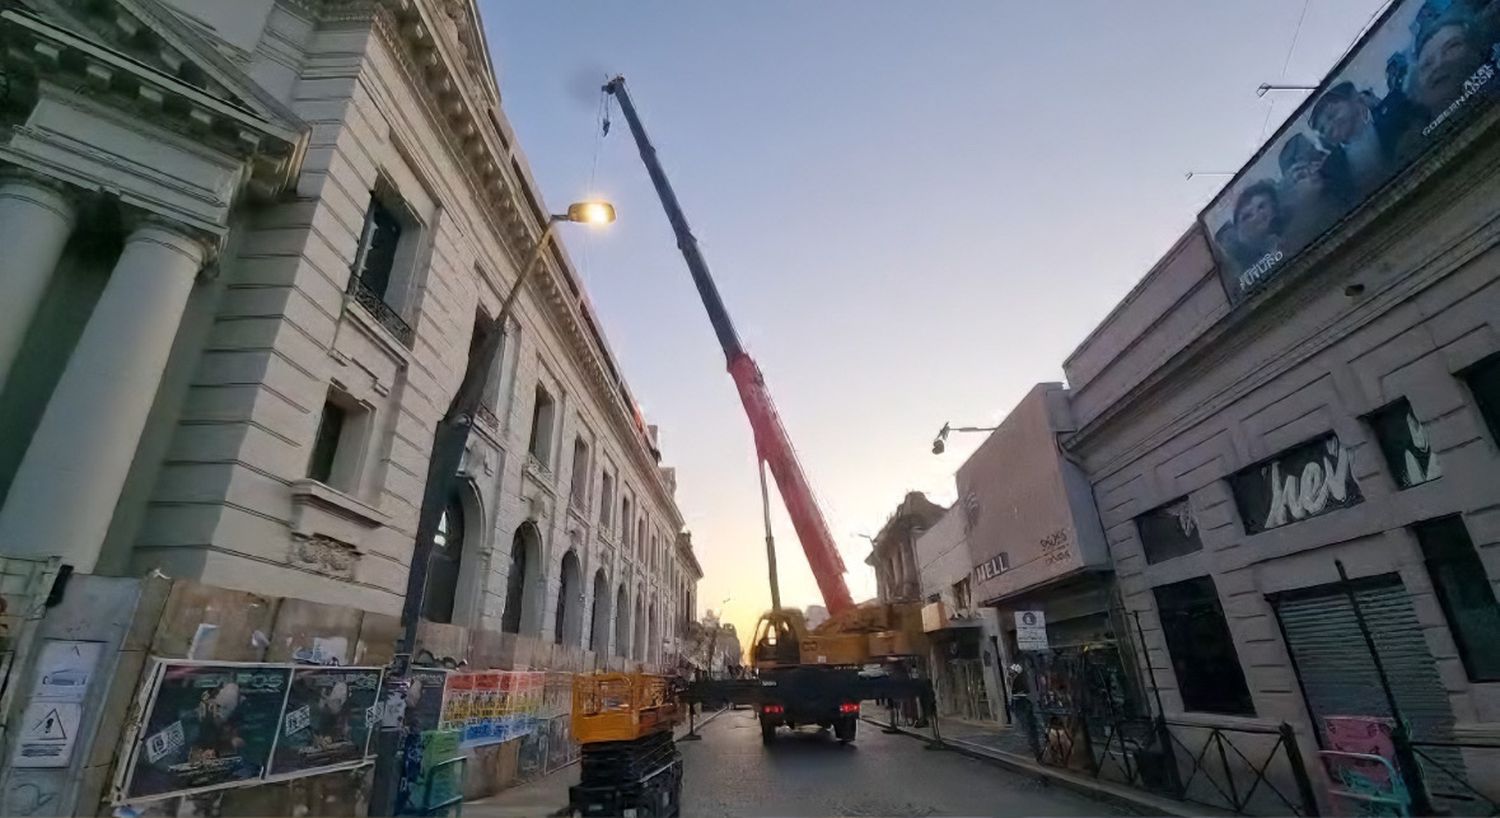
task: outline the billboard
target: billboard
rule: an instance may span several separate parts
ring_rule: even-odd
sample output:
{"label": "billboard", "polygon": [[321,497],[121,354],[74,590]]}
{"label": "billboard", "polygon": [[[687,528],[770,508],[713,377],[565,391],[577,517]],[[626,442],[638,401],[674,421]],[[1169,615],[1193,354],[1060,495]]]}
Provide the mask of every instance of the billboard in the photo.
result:
{"label": "billboard", "polygon": [[1440,144],[1457,125],[1499,98],[1500,0],[1398,0],[1275,135],[1199,215],[1214,252],[1231,303],[1238,303],[1257,287],[1273,278],[1302,251],[1435,144]]}

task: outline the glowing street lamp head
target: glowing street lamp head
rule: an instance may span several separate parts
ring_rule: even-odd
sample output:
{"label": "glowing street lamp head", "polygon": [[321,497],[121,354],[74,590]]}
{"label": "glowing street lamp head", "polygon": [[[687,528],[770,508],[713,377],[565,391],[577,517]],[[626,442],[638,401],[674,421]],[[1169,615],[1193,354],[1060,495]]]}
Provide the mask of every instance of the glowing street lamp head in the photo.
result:
{"label": "glowing street lamp head", "polygon": [[569,206],[566,216],[569,221],[599,225],[613,223],[616,218],[616,212],[612,204],[602,201],[577,202]]}

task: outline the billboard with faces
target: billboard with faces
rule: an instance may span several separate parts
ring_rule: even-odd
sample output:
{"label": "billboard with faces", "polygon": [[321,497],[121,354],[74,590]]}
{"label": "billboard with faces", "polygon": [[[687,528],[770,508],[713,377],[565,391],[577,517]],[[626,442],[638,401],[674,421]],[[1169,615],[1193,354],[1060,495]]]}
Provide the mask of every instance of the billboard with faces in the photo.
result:
{"label": "billboard with faces", "polygon": [[1231,303],[1236,303],[1284,269],[1299,253],[1459,125],[1500,97],[1500,0],[1397,0],[1274,136],[1199,215],[1216,257]]}

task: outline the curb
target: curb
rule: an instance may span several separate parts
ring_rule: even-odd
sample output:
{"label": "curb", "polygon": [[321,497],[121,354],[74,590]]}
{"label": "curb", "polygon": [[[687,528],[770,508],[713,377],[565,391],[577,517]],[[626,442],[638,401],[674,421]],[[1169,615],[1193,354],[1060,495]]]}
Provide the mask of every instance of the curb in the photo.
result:
{"label": "curb", "polygon": [[[1195,818],[1214,813],[1212,809],[1160,797],[1125,786],[1099,780],[1072,772],[1043,766],[1025,757],[958,739],[935,740],[929,735],[898,726],[896,730],[903,735],[922,741],[933,749],[949,749],[974,759],[988,762],[1015,773],[1026,775],[1049,785],[1054,784],[1098,800],[1119,806],[1141,815],[1167,815],[1179,818]],[[885,730],[890,724],[862,715],[861,720]]]}

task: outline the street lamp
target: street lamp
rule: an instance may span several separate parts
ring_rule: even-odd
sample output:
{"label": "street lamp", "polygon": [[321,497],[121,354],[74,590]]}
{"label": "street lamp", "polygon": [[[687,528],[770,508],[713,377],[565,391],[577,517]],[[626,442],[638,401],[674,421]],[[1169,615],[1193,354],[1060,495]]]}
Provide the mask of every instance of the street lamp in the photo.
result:
{"label": "street lamp", "polygon": [[471,353],[463,379],[436,431],[419,517],[402,614],[402,640],[395,651],[398,656],[412,653],[424,603],[429,562],[439,524],[465,451],[469,430],[482,402],[484,388],[495,365],[506,326],[520,293],[540,262],[558,224],[572,222],[600,225],[614,222],[616,214],[613,205],[603,200],[572,203],[564,213],[551,215],[494,319],[485,327],[483,340]]}
{"label": "street lamp", "polygon": [[615,221],[615,208],[605,201],[588,201],[571,204],[564,213],[550,216],[494,319],[477,331],[484,333],[480,344],[472,345],[463,378],[435,430],[409,568],[401,618],[402,632],[394,651],[385,716],[376,738],[376,775],[369,812],[373,815],[394,815],[397,794],[399,735],[399,713],[404,712],[404,686],[424,606],[429,565],[439,525],[464,455],[472,421],[481,407],[485,387],[495,366],[507,323],[522,289],[539,264],[558,224],[565,222],[605,224]]}
{"label": "street lamp", "polygon": [[1263,83],[1255,91],[1257,97],[1264,97],[1267,92],[1274,90],[1316,90],[1317,85],[1285,84]]}
{"label": "street lamp", "polygon": [[952,427],[946,421],[933,441],[932,450],[933,455],[941,455],[945,450],[945,442],[948,435],[953,432],[993,432],[1000,427],[980,427],[970,426]]}

